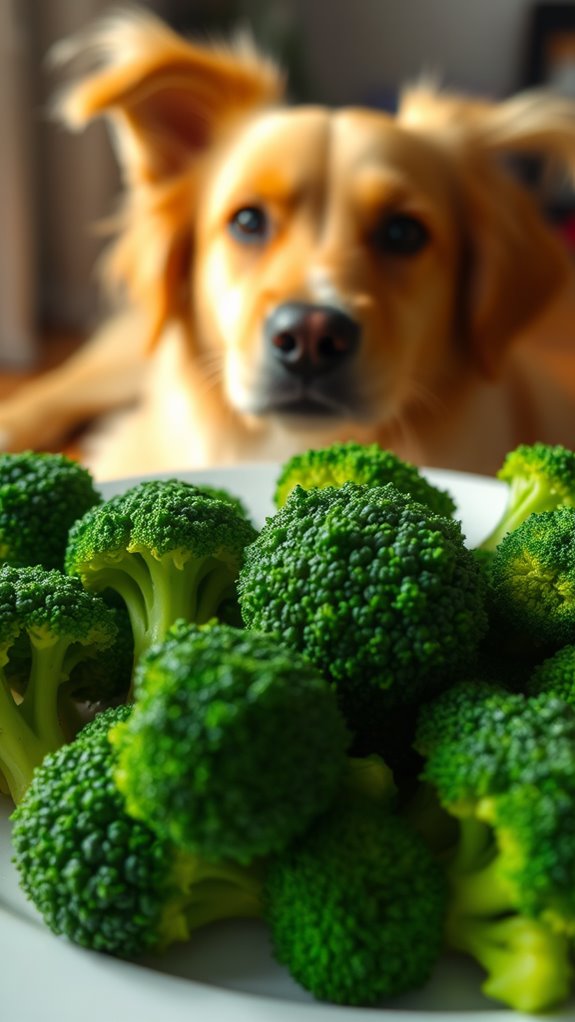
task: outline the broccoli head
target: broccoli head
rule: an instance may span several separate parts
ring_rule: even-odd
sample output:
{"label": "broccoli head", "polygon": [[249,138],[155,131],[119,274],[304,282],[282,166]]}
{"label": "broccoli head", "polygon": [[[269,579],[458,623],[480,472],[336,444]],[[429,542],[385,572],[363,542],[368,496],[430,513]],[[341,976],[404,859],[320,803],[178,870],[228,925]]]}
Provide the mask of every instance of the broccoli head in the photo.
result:
{"label": "broccoli head", "polygon": [[398,491],[408,494],[437,513],[449,517],[455,512],[455,503],[451,495],[429,482],[417,467],[376,444],[364,445],[353,441],[335,443],[325,448],[307,450],[295,455],[282,465],[276,484],[274,498],[277,508],[282,507],[295,487],[299,484],[305,491],[314,488],[337,487],[349,482],[374,486],[393,484]]}
{"label": "broccoli head", "polygon": [[76,740],[47,756],[35,773],[31,785],[13,815],[14,860],[22,889],[52,931],[84,947],[124,958],[161,951],[177,941],[187,941],[194,930],[217,919],[260,915],[260,882],[255,871],[221,863],[208,865],[196,856],[186,855],[126,813],[123,800],[113,780],[115,754],[107,735],[111,727],[128,718],[131,707],[123,706],[102,712],[78,734]]}
{"label": "broccoli head", "polygon": [[88,470],[64,455],[28,451],[21,453],[0,453],[0,562],[16,566],[30,566],[39,564],[48,569],[63,569],[68,532],[74,521],[102,499]]}
{"label": "broccoli head", "polygon": [[162,644],[150,650],[137,668],[134,711],[128,721],[110,734],[118,753],[117,783],[126,800],[127,810],[178,845],[212,860],[224,858],[245,862],[281,847],[330,804],[345,768],[349,736],[331,688],[312,665],[282,646],[272,637],[216,623],[202,628],[178,622]]}
{"label": "broccoli head", "polygon": [[555,510],[532,515],[501,541],[493,557],[489,573],[489,597],[494,615],[509,632],[529,636],[541,646],[552,650],[575,641],[575,507],[562,507]]}
{"label": "broccoli head", "polygon": [[270,927],[274,956],[288,968],[294,979],[318,999],[342,1005],[375,1006],[385,998],[392,997],[425,984],[441,951],[446,907],[446,885],[442,869],[423,842],[390,808],[371,799],[338,800],[329,812],[318,819],[307,832],[269,862],[264,882],[264,915]]}
{"label": "broccoli head", "polygon": [[529,695],[536,695],[546,693],[554,695],[563,700],[575,709],[575,645],[566,645],[544,660],[534,668],[528,680],[526,688]]}
{"label": "broccoli head", "polygon": [[103,654],[117,641],[117,627],[114,615],[99,596],[86,592],[79,581],[68,577],[54,569],[50,571],[39,566],[16,568],[4,565],[0,571],[0,773],[15,802],[19,801],[30,782],[33,771],[47,753],[59,747],[70,737],[70,720],[77,720],[73,707],[74,687],[69,680],[80,663]]}
{"label": "broccoli head", "polygon": [[508,485],[508,492],[506,506],[499,522],[481,545],[481,549],[493,552],[507,533],[511,532],[532,514],[553,510],[559,506],[575,506],[575,452],[560,445],[555,446],[538,442],[531,445],[522,444],[507,454],[502,466],[497,474],[498,478]]}
{"label": "broccoli head", "polygon": [[229,614],[229,603],[235,596],[235,582],[245,546],[256,537],[255,529],[229,500],[223,501],[197,487],[179,480],[142,482],[86,513],[71,529],[66,557],[66,568],[69,574],[79,576],[87,589],[119,594],[127,606],[133,630],[135,662],[150,645],[162,640],[173,623],[181,618],[202,623],[217,615],[222,605]]}
{"label": "broccoli head", "polygon": [[415,744],[425,759],[422,779],[436,790],[442,808],[457,821],[460,829],[447,861],[450,898],[446,929],[448,945],[473,956],[488,972],[483,991],[520,1011],[543,1011],[568,997],[572,976],[568,947],[575,928],[575,895],[572,882],[575,861],[575,714],[563,700],[547,695],[532,698],[469,682],[447,691],[422,709]]}
{"label": "broccoli head", "polygon": [[245,625],[262,631],[277,633],[285,644],[301,652],[343,691],[348,705],[356,692],[362,700],[367,685],[386,693],[386,707],[416,705],[424,695],[437,686],[445,686],[459,672],[467,670],[487,626],[482,576],[471,552],[466,549],[460,525],[399,493],[391,484],[379,488],[350,483],[340,487],[306,491],[297,486],[284,507],[268,519],[257,539],[247,550],[238,585],[240,605]]}

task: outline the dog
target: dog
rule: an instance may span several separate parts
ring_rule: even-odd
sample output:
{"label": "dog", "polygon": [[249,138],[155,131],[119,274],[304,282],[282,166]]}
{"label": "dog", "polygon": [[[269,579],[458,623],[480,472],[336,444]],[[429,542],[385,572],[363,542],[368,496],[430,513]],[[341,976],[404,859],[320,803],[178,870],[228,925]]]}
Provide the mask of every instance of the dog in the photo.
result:
{"label": "dog", "polygon": [[575,416],[575,307],[572,257],[531,193],[509,164],[515,156],[535,155],[568,169],[575,157],[575,116],[572,102],[543,92],[525,93],[499,103],[447,93],[424,81],[402,91],[395,116],[373,109],[288,105],[283,72],[244,36],[224,45],[185,41],[152,14],[132,10],[112,16],[65,47],[66,60],[79,56],[90,68],[59,97],[58,109],[69,125],[78,129],[97,116],[109,120],[126,191],[104,270],[117,305],[97,335],[63,365],[18,390],[0,409],[0,441],[5,450],[58,446],[79,424],[96,421],[84,434],[83,458],[98,480],[258,460],[282,461],[301,450],[347,439],[378,443],[416,464],[486,473],[496,472],[506,452],[523,441],[573,444]]}

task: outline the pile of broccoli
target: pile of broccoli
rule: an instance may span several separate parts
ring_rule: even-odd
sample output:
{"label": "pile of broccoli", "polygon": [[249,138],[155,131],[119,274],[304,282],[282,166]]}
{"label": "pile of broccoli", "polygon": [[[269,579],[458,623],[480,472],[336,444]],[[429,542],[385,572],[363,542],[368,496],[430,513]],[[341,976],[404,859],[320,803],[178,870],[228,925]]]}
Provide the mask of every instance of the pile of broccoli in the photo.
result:
{"label": "pile of broccoli", "polygon": [[[470,550],[450,496],[432,485],[418,470],[378,447],[347,443],[307,452],[282,465],[276,489],[277,510],[257,533],[237,498],[174,479],[139,484],[120,496],[79,509],[69,524],[60,568],[39,564],[0,567],[0,784],[14,798],[14,859],[23,890],[54,932],[96,951],[134,959],[164,950],[176,941],[198,941],[204,924],[237,916],[260,919],[275,957],[315,999],[342,1005],[376,1006],[426,983],[445,949],[471,958],[483,969],[485,996],[518,1011],[537,1013],[564,1004],[572,993],[575,912],[575,454],[559,446],[523,445],[508,455],[500,473],[509,495],[502,518],[478,549]],[[82,728],[77,708],[83,698],[93,719]]]}

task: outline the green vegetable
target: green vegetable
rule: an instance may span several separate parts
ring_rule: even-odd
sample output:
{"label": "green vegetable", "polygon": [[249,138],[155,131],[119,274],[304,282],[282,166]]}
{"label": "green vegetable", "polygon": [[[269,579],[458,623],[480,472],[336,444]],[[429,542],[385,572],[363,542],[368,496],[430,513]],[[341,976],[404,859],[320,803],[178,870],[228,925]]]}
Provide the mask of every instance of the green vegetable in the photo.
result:
{"label": "green vegetable", "polygon": [[193,931],[215,919],[260,915],[260,881],[255,867],[248,871],[225,863],[208,864],[196,856],[188,855],[157,836],[144,824],[129,816],[113,780],[114,750],[108,739],[109,728],[127,719],[131,708],[123,706],[98,715],[72,743],[47,756],[13,815],[14,860],[22,888],[53,932],[87,948],[126,958],[162,951],[175,942],[188,940]]}
{"label": "green vegetable", "polygon": [[235,582],[245,546],[256,537],[255,529],[232,504],[205,493],[202,489],[178,480],[144,482],[89,511],[71,530],[66,557],[66,567],[69,574],[79,576],[87,589],[119,594],[128,609],[134,636],[135,662],[152,644],[162,640],[173,623],[179,618],[202,623],[217,615],[222,605],[229,614],[229,601],[235,597]]}
{"label": "green vegetable", "polygon": [[575,641],[575,507],[562,507],[555,510],[532,515],[501,541],[493,557],[489,573],[490,599],[494,613],[508,631],[524,635],[540,645],[555,648]]}
{"label": "green vegetable", "polygon": [[350,441],[333,444],[329,447],[308,450],[292,457],[282,466],[276,485],[274,499],[278,508],[284,505],[293,489],[298,485],[305,489],[341,486],[347,482],[377,486],[393,484],[398,491],[409,495],[438,514],[449,517],[455,512],[455,503],[451,495],[430,483],[416,467],[376,444],[365,445]]}
{"label": "green vegetable", "polygon": [[[101,598],[84,590],[77,579],[72,579],[55,570],[48,571],[38,566],[17,568],[5,565],[0,570],[0,774],[2,789],[10,793],[15,802],[19,802],[30,782],[34,770],[47,753],[61,746],[69,737],[71,722],[77,720],[73,705],[74,687],[69,678],[81,662],[103,655],[117,639],[117,627],[114,615]],[[13,692],[11,660],[14,653],[16,665],[14,672],[17,676],[22,698],[15,698]]]}
{"label": "green vegetable", "polygon": [[543,693],[552,694],[563,700],[575,709],[575,645],[566,645],[535,667],[527,683],[527,692],[532,695]]}
{"label": "green vegetable", "polygon": [[382,999],[419,987],[427,981],[440,954],[446,905],[446,886],[442,870],[421,839],[384,803],[371,798],[356,797],[352,800],[340,800],[309,831],[269,862],[264,885],[265,918],[270,925],[274,955],[301,985],[319,999],[342,1005],[376,1006]]}
{"label": "green vegetable", "polygon": [[520,1011],[541,1012],[567,999],[573,977],[568,946],[575,929],[575,890],[572,879],[575,874],[575,712],[562,700],[546,695],[531,699],[480,683],[455,686],[421,709],[416,745],[425,760],[422,778],[435,789],[442,807],[459,823],[459,834],[446,865],[451,890],[446,931],[449,946],[472,955],[487,972],[483,992]]}
{"label": "green vegetable", "polygon": [[308,662],[277,644],[276,639],[217,623],[204,628],[179,623],[163,643],[145,655],[137,670],[134,714],[110,736],[118,751],[117,785],[125,796],[129,812],[178,845],[212,860],[223,857],[244,862],[282,847],[331,803],[344,771],[349,736],[330,686]]}
{"label": "green vegetable", "polygon": [[553,446],[542,443],[523,444],[508,453],[501,468],[497,474],[498,478],[508,484],[508,493],[506,506],[501,518],[494,529],[481,545],[481,550],[494,551],[505,535],[515,529],[532,514],[553,510],[559,506],[575,506],[575,452],[560,445]]}
{"label": "green vegetable", "polygon": [[389,485],[375,488],[347,482],[343,487],[305,491],[297,486],[284,507],[268,519],[258,538],[247,550],[238,585],[241,612],[247,627],[278,634],[286,645],[305,654],[344,694],[347,705],[355,698],[367,703],[370,689],[385,693],[385,707],[414,706],[427,694],[446,685],[473,660],[487,624],[482,576],[473,556],[466,548],[459,523],[434,513]]}
{"label": "green vegetable", "polygon": [[39,564],[48,569],[63,569],[68,532],[74,521],[79,518],[91,507],[99,503],[101,498],[87,469],[63,455],[28,451],[22,453],[0,453],[0,562],[18,566],[29,566]]}

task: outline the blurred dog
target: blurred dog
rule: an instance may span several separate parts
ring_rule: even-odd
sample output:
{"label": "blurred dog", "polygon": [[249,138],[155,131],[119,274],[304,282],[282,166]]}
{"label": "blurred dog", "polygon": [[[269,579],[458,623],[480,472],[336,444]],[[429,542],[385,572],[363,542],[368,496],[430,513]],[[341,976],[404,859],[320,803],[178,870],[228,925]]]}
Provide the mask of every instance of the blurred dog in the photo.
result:
{"label": "blurred dog", "polygon": [[[152,15],[131,11],[108,20],[66,48],[66,57],[81,55],[91,70],[60,99],[60,111],[74,128],[99,115],[109,118],[127,192],[107,265],[108,281],[121,286],[122,308],[76,356],[5,402],[0,412],[0,437],[6,450],[57,444],[79,423],[96,418],[99,430],[87,434],[85,459],[99,478],[260,459],[281,460],[298,450],[344,438],[379,442],[418,464],[493,472],[511,446],[535,440],[574,443],[575,345],[550,318],[537,335],[532,326],[565,295],[571,300],[572,266],[565,247],[507,164],[509,155],[535,153],[569,167],[575,154],[575,116],[569,101],[542,93],[524,94],[499,104],[465,99],[423,85],[404,91],[396,118],[370,109],[283,105],[283,74],[243,38],[229,46],[202,46],[183,40]],[[122,416],[106,417],[126,405]]]}

